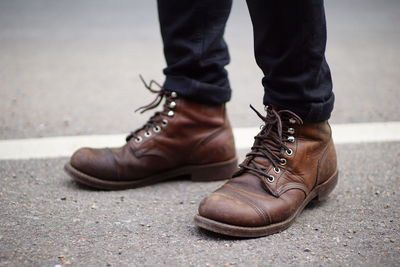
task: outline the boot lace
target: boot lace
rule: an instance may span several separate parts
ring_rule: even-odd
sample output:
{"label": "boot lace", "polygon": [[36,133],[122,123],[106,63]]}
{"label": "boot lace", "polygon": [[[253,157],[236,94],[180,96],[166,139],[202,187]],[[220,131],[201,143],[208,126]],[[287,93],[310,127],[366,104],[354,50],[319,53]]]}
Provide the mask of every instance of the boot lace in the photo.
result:
{"label": "boot lace", "polygon": [[286,159],[282,156],[286,153],[288,155],[292,155],[293,151],[286,145],[289,142],[294,142],[294,138],[292,135],[294,132],[293,124],[303,124],[302,119],[294,113],[288,110],[283,110],[277,111],[268,106],[265,109],[268,115],[264,116],[251,105],[250,106],[251,108],[265,124],[261,126],[261,130],[254,138],[255,140],[250,152],[246,155],[246,159],[243,163],[239,165],[240,170],[234,175],[234,177],[239,175],[244,172],[248,171],[253,173],[257,176],[267,177],[268,181],[273,182],[274,177],[266,172],[268,170],[267,166],[263,166],[254,160],[258,157],[265,158],[273,167],[276,173],[280,172],[279,165],[286,165]]}
{"label": "boot lace", "polygon": [[[155,112],[155,114],[149,118],[149,120],[140,128],[136,130],[131,132],[126,138],[127,142],[133,138],[136,142],[140,142],[144,139],[139,135],[140,132],[145,131],[144,137],[152,136],[150,130],[152,127],[154,132],[159,132],[161,129],[160,125],[164,128],[168,123],[167,117],[174,117],[174,109],[176,105],[175,99],[177,98],[177,93],[173,92],[166,91],[161,85],[154,80],[151,80],[148,84],[140,74],[139,76],[145,87],[147,89],[152,93],[156,94],[156,98],[150,103],[135,110],[135,112],[140,111],[141,114],[147,111],[158,107],[161,102],[165,97],[166,100],[163,106],[163,110]],[[153,88],[154,84],[158,89]]]}

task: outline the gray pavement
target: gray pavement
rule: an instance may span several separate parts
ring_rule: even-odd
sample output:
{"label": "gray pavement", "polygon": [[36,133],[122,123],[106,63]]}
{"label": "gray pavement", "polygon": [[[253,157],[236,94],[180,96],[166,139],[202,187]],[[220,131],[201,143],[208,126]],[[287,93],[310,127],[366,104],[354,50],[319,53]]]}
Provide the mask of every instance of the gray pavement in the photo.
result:
{"label": "gray pavement", "polygon": [[[256,239],[231,239],[198,230],[191,222],[199,201],[222,182],[200,183],[178,180],[138,189],[112,192],[91,190],[73,183],[61,169],[67,158],[28,160],[0,161],[0,266],[143,266],[165,265],[172,266],[306,266],[400,266],[400,192],[400,143],[374,143],[376,144],[338,145],[338,153],[341,173],[338,186],[328,201],[308,207],[292,227],[283,233]],[[133,113],[134,109],[153,100],[137,79],[137,74],[162,81],[163,56],[155,1],[104,0],[66,1],[40,0],[0,0],[0,139],[8,139],[66,135],[122,133],[132,131],[149,117]],[[400,61],[400,2],[395,0],[326,0],[329,34],[327,57],[333,73],[337,103],[331,122],[342,123],[384,121],[400,121],[399,103]],[[233,58],[229,68],[234,97],[228,107],[233,127],[256,126],[260,123],[248,106],[251,102],[261,108],[262,89],[260,84],[261,74],[253,59],[251,24],[244,1],[235,1],[225,36]],[[242,158],[247,151],[238,151]]]}
{"label": "gray pavement", "polygon": [[15,161],[0,161],[1,234],[0,266],[53,266],[61,262],[60,257],[73,266],[209,266],[307,266],[398,266],[400,257],[399,208],[400,200],[399,159],[400,143],[338,146],[340,169],[340,183],[327,201],[309,206],[290,229],[279,234],[257,239],[233,239],[215,235],[197,229],[192,222],[201,198],[217,187],[222,182],[200,183],[178,180],[133,190],[117,191],[95,191],[80,186],[70,180],[61,170],[66,159]]}

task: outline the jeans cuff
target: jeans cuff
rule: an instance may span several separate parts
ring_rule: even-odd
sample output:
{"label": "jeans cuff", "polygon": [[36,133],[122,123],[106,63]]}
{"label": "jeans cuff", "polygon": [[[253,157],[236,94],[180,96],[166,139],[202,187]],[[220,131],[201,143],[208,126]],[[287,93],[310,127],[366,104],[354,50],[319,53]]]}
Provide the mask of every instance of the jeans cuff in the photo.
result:
{"label": "jeans cuff", "polygon": [[228,81],[222,86],[201,82],[196,80],[181,76],[174,76],[168,75],[162,87],[167,91],[174,91],[185,98],[198,102],[203,103],[217,104],[221,104],[225,103],[229,101],[231,97],[231,90]]}

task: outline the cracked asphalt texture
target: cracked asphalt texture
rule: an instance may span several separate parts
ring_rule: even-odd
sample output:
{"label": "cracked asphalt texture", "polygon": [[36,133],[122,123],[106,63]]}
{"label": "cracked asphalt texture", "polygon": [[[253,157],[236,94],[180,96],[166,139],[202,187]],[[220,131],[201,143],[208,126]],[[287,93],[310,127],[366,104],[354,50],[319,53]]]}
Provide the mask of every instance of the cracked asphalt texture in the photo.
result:
{"label": "cracked asphalt texture", "polygon": [[[338,144],[340,183],[327,201],[309,205],[291,228],[281,233],[257,239],[232,239],[197,229],[193,223],[199,201],[216,188],[223,182],[197,183],[186,180],[176,180],[133,190],[117,191],[97,191],[75,184],[61,169],[68,158],[0,161],[0,266],[245,266],[400,266],[400,261],[400,143]],[[155,1],[122,1],[90,0],[84,1],[0,0],[0,139],[8,139],[66,135],[123,133],[131,131],[142,124],[150,115],[133,114],[135,108],[151,101],[153,97],[141,85],[137,74],[162,81],[163,57]],[[398,106],[400,74],[398,63],[400,59],[400,2],[385,0],[327,0],[328,40],[327,56],[332,68],[337,101],[331,122],[336,123],[387,121],[400,121]],[[244,1],[235,1],[226,34],[232,57],[229,69],[234,95],[228,106],[233,127],[255,126],[261,124],[248,107],[250,103],[262,108],[261,74],[253,59],[251,24]],[[241,150],[237,152],[242,159],[247,151]]]}

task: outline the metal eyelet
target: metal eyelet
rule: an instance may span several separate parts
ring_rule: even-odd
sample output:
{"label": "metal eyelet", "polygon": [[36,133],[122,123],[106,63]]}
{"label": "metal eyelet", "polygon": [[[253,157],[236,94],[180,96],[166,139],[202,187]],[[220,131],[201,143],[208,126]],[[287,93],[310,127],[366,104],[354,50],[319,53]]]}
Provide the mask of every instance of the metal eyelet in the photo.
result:
{"label": "metal eyelet", "polygon": [[147,131],[146,131],[144,135],[146,136],[144,137],[150,137],[151,136],[151,132]]}
{"label": "metal eyelet", "polygon": [[140,136],[139,136],[135,138],[135,142],[138,143],[142,142],[143,138]]}
{"label": "metal eyelet", "polygon": [[177,98],[177,96],[178,96],[176,92],[171,92],[171,97],[173,98]]}
{"label": "metal eyelet", "polygon": [[294,128],[288,128],[287,132],[290,134],[294,134],[295,132]]}
{"label": "metal eyelet", "polygon": [[153,126],[153,131],[157,133],[160,132],[161,128],[159,126],[155,126],[154,128]]}
{"label": "metal eyelet", "polygon": [[287,161],[285,158],[281,158],[279,164],[282,166],[286,165]]}
{"label": "metal eyelet", "polygon": [[168,123],[169,122],[165,119],[164,118],[161,122],[161,125],[164,127],[166,127]]}
{"label": "metal eyelet", "polygon": [[270,175],[268,175],[267,178],[268,182],[270,182],[270,183],[274,182],[275,178],[274,176]]}
{"label": "metal eyelet", "polygon": [[169,104],[169,108],[173,109],[174,108],[175,108],[177,104],[175,104],[177,103],[173,101]]}
{"label": "metal eyelet", "polygon": [[174,112],[171,110],[170,111],[169,110],[167,114],[169,117],[173,117],[174,116]]}
{"label": "metal eyelet", "polygon": [[293,155],[293,150],[292,149],[288,149],[287,151],[286,149],[286,154],[289,156]]}
{"label": "metal eyelet", "polygon": [[296,123],[296,120],[294,118],[290,118],[289,121],[289,123],[294,124]]}
{"label": "metal eyelet", "polygon": [[260,130],[263,130],[265,127],[265,125],[260,125],[259,129],[260,127]]}
{"label": "metal eyelet", "polygon": [[288,136],[288,138],[287,138],[289,142],[294,143],[295,142],[295,138],[292,136]]}
{"label": "metal eyelet", "polygon": [[279,169],[281,168],[275,167],[274,170],[275,173],[279,174],[281,170]]}

